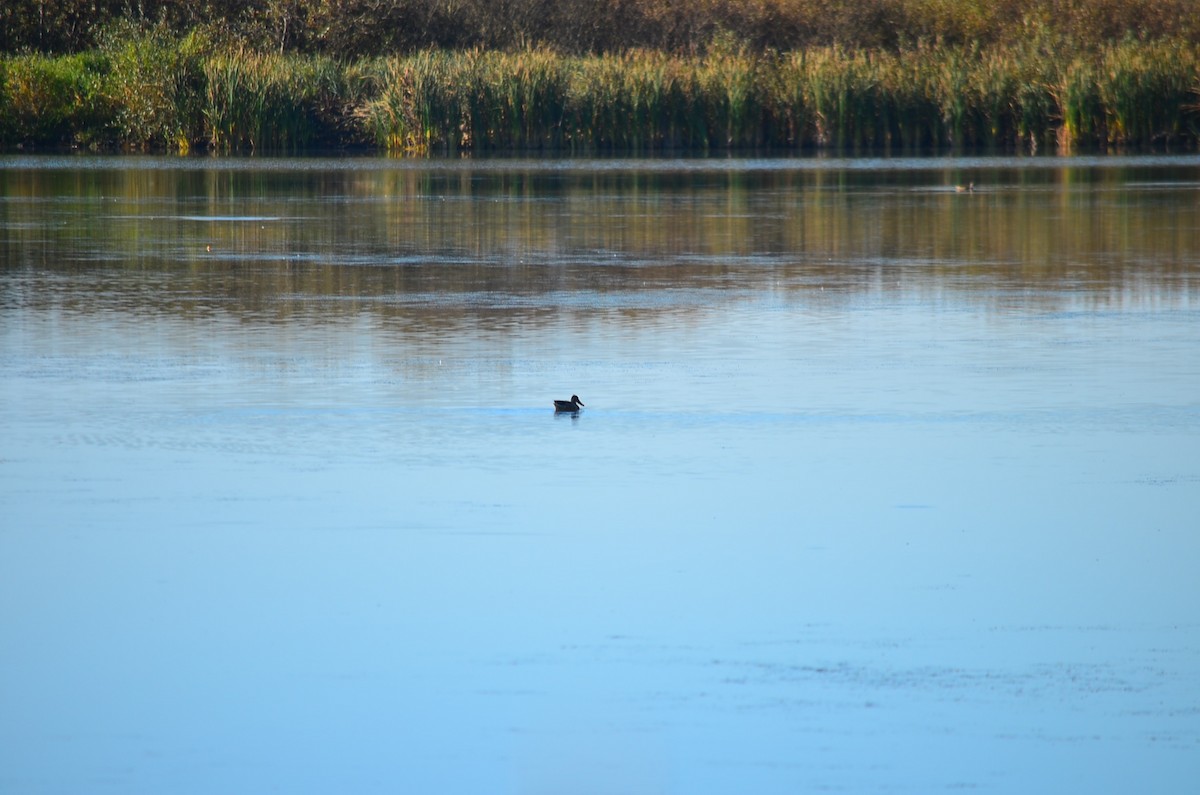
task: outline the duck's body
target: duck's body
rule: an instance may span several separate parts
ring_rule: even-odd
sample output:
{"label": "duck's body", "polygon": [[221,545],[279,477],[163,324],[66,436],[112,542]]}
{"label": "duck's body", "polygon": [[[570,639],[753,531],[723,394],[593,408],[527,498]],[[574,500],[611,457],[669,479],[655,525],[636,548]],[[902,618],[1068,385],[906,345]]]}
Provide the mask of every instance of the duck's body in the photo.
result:
{"label": "duck's body", "polygon": [[555,412],[578,412],[580,408],[584,405],[577,395],[572,395],[571,400],[554,400]]}

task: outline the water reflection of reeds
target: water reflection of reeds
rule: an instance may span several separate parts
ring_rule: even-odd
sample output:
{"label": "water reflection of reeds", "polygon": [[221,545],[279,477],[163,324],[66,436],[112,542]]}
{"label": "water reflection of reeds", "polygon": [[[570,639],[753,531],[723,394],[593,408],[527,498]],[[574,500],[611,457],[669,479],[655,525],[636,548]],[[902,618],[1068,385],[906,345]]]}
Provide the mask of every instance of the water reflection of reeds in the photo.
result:
{"label": "water reflection of reeds", "polygon": [[[103,301],[105,273],[120,281],[135,269],[154,287],[140,295],[144,311],[240,311],[267,318],[296,313],[339,316],[365,311],[385,316],[418,316],[431,323],[515,314],[535,324],[548,302],[560,311],[645,313],[701,310],[708,304],[772,292],[800,301],[820,291],[849,296],[871,291],[948,293],[981,301],[1016,292],[1053,305],[1065,296],[1100,303],[1191,294],[1200,257],[1200,190],[1197,170],[1162,172],[1107,168],[1006,169],[967,169],[981,187],[968,195],[948,187],[963,177],[963,167],[899,172],[795,170],[696,171],[350,168],[325,170],[177,169],[10,169],[4,173],[0,236],[7,271],[29,266],[72,277],[53,293],[84,306]],[[560,300],[562,296],[589,296],[588,302]]]}

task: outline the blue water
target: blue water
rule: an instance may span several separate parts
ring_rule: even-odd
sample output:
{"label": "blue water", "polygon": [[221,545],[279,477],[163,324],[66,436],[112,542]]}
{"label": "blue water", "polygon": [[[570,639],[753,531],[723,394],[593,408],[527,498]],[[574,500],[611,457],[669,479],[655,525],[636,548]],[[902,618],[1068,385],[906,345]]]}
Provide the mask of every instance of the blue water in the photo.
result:
{"label": "blue water", "polygon": [[[988,791],[1002,793],[1187,792],[1200,775],[1200,457],[1200,320],[1197,162],[1077,163],[1074,181],[1003,160],[973,206],[944,191],[943,173],[983,168],[978,161],[904,164],[875,176],[836,162],[812,184],[732,169],[598,164],[617,180],[590,187],[586,164],[529,178],[528,164],[431,163],[429,172],[379,161],[283,161],[174,167],[180,161],[20,161],[1,170],[0,253],[0,793],[731,793]],[[1032,248],[1013,239],[1048,217],[1056,233]],[[577,393],[587,405],[578,415],[555,415],[550,401]]]}

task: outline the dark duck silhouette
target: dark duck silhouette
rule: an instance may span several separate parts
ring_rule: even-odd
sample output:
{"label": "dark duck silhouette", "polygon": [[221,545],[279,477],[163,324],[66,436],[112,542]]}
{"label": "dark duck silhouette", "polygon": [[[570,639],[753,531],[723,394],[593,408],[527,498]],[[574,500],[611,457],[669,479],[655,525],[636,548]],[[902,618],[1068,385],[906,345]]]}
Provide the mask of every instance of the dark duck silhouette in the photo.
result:
{"label": "dark duck silhouette", "polygon": [[554,400],[555,412],[578,412],[580,408],[584,405],[577,395],[572,395],[571,400]]}

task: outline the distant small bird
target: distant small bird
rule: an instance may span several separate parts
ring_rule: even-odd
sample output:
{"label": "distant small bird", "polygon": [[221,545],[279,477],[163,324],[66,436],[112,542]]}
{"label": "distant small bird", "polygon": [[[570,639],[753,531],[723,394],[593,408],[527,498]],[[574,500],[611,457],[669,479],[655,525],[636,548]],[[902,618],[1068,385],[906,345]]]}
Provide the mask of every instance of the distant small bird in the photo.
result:
{"label": "distant small bird", "polygon": [[555,412],[578,412],[580,408],[584,405],[577,395],[572,395],[571,400],[554,400]]}
{"label": "distant small bird", "polygon": [[956,185],[955,189],[957,193],[958,192],[974,192],[974,182],[972,181],[965,186],[961,185]]}

